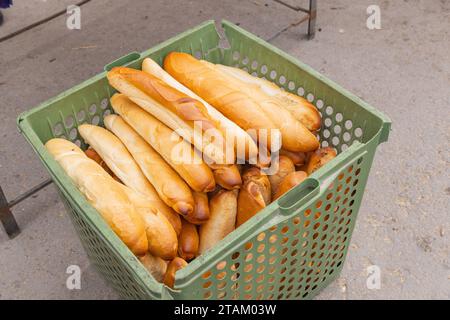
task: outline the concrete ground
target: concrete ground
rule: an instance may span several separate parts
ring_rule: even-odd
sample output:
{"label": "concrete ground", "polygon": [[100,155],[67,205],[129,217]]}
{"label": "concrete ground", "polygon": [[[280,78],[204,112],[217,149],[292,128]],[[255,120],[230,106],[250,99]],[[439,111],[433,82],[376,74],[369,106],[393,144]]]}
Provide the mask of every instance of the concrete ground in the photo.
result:
{"label": "concrete ground", "polygon": [[[105,64],[131,51],[141,51],[207,19],[229,19],[293,55],[364,99],[391,117],[393,124],[389,142],[380,146],[374,162],[348,255],[341,276],[319,295],[318,299],[449,299],[450,295],[450,124],[450,0],[352,0],[319,1],[316,38],[310,41],[305,39],[306,25],[293,26],[303,15],[292,8],[303,2],[299,0],[284,0],[290,7],[273,0],[146,1],[142,0],[127,3],[109,0],[92,0],[81,6],[81,30],[67,30],[65,15],[59,16],[0,43],[0,182],[9,200],[49,176],[31,149],[17,131],[15,121],[18,114],[100,72]],[[23,233],[11,241],[0,229],[0,299],[108,299],[117,297],[90,265],[54,187],[50,186],[13,209]],[[68,1],[27,1],[28,9],[17,0],[13,7],[4,11],[5,25],[0,28],[1,38],[60,11]],[[66,287],[66,268],[73,263],[82,268],[82,290],[69,291]],[[366,7],[377,3],[381,9],[382,30],[369,30],[366,26]],[[369,290],[366,285],[366,267],[377,264],[381,271],[381,289]]]}

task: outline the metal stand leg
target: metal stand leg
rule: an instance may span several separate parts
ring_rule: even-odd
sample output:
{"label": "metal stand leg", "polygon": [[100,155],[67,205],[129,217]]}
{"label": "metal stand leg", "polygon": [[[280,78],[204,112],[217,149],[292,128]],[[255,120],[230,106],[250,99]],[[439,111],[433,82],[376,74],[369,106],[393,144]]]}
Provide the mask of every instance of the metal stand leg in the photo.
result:
{"label": "metal stand leg", "polygon": [[315,35],[315,25],[317,13],[317,0],[310,0],[309,9],[308,31],[308,37],[309,39],[313,39]]}
{"label": "metal stand leg", "polygon": [[20,233],[20,229],[10,209],[15,205],[19,203],[53,182],[51,179],[48,179],[43,182],[24,193],[20,195],[16,198],[10,202],[8,202],[4,193],[0,185],[0,220],[6,232],[11,239]]}

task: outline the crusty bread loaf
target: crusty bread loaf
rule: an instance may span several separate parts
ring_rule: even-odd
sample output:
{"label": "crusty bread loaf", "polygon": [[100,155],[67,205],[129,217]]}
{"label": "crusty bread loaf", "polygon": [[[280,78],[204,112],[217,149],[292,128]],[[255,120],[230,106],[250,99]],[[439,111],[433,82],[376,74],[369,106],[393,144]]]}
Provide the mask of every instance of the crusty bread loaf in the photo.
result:
{"label": "crusty bread loaf", "polygon": [[271,192],[272,196],[274,196],[278,189],[278,187],[282,180],[290,173],[295,171],[295,167],[292,161],[288,157],[280,155],[277,163],[275,164],[277,168],[275,173],[271,175],[267,175],[271,185]]}
{"label": "crusty bread loaf", "polygon": [[193,191],[194,203],[195,203],[194,207],[194,211],[193,214],[188,217],[184,218],[188,221],[193,224],[199,225],[205,223],[210,217],[210,213],[209,206],[208,197],[206,193],[198,192]]}
{"label": "crusty bread loaf", "polygon": [[291,160],[295,166],[301,166],[305,164],[306,156],[306,154],[302,152],[293,152],[283,149],[282,148],[279,152],[279,154],[287,157],[291,159]]}
{"label": "crusty bread loaf", "polygon": [[166,273],[164,277],[164,281],[163,281],[165,285],[171,288],[175,288],[174,287],[176,272],[181,269],[187,266],[188,264],[185,260],[179,257],[175,257],[168,265]]}
{"label": "crusty bread loaf", "polygon": [[220,165],[212,164],[210,167],[212,168],[215,180],[217,184],[224,188],[228,190],[239,189],[242,184],[241,174],[240,176],[239,170],[236,164],[230,165]]}
{"label": "crusty bread loaf", "polygon": [[193,224],[183,219],[182,222],[182,230],[179,236],[178,240],[179,244],[178,249],[178,253],[180,257],[187,261],[189,261],[193,259],[197,256],[199,247],[199,237],[197,227]]}
{"label": "crusty bread loaf", "polygon": [[337,156],[336,150],[334,148],[330,147],[325,147],[315,151],[309,155],[307,164],[306,165],[306,173],[309,175],[320,168],[333,159]]}
{"label": "crusty bread loaf", "polygon": [[235,153],[232,145],[226,143],[224,133],[220,129],[219,123],[211,117],[207,109],[201,102],[178,90],[172,87],[162,80],[149,73],[134,69],[123,67],[115,67],[107,75],[110,84],[115,88],[167,126],[174,130],[186,140],[192,144],[214,163],[223,164],[232,164],[235,160]]}
{"label": "crusty bread loaf", "polygon": [[304,98],[283,90],[275,84],[265,79],[252,76],[243,70],[236,68],[218,64],[217,67],[221,70],[234,77],[251,85],[255,85],[255,89],[259,89],[268,95],[275,98],[280,101],[280,105],[291,113],[295,119],[299,121],[311,131],[315,131],[321,128],[321,117],[316,107]]}
{"label": "crusty bread loaf", "polygon": [[143,265],[148,271],[155,279],[155,280],[159,282],[163,282],[164,277],[167,270],[168,262],[158,257],[156,257],[148,253],[143,256],[139,258],[140,261]]}
{"label": "crusty bread loaf", "polygon": [[235,225],[237,209],[237,190],[230,191],[226,190],[222,190],[210,199],[210,219],[199,227],[200,245],[199,250],[199,254],[202,254],[214,246],[227,235],[235,229]]}
{"label": "crusty bread loaf", "polygon": [[307,174],[303,171],[295,171],[297,172],[292,172],[286,176],[280,184],[273,198],[273,201],[277,199],[294,187],[302,182],[307,178]]}
{"label": "crusty bread loaf", "polygon": [[[258,137],[260,130],[268,131],[266,130],[276,129],[276,126],[255,101],[239,88],[240,83],[232,80],[211,64],[205,64],[188,54],[176,52],[171,52],[166,57],[164,61],[164,69],[177,80],[201,97],[218,110],[229,119],[245,130],[255,129],[257,134],[250,134],[254,138]],[[268,145],[271,143],[269,134]]]}
{"label": "crusty bread loaf", "polygon": [[[179,209],[188,208],[193,208],[193,199],[188,186],[181,178],[141,136],[118,115],[113,114],[105,117],[104,122],[105,126],[118,137],[125,146],[132,156],[145,176],[153,186],[148,187],[145,194],[149,200],[153,201],[155,207],[166,216],[173,226],[178,235],[181,230],[181,221],[180,217],[171,207]],[[191,209],[184,212],[180,212],[180,214],[189,215]]]}
{"label": "crusty bread loaf", "polygon": [[48,151],[61,166],[87,200],[102,216],[112,229],[134,254],[141,256],[147,252],[148,248],[148,242],[143,219],[134,206],[121,184],[115,180],[98,164],[86,156],[81,149],[69,141],[62,139],[56,138],[48,141],[45,145]]}
{"label": "crusty bread loaf", "polygon": [[145,225],[148,242],[148,251],[155,256],[168,260],[172,259],[176,256],[178,244],[177,234],[169,221],[154,205],[154,203],[141,194],[123,185],[121,185],[138,212],[143,218]]}
{"label": "crusty bread loaf", "polygon": [[244,223],[268,205],[271,201],[271,187],[270,182],[267,176],[261,172],[259,168],[251,167],[245,170],[242,176],[243,180],[243,187],[239,190],[236,227],[237,227]]}
{"label": "crusty bread loaf", "polygon": [[119,139],[113,134],[104,128],[89,124],[82,124],[77,128],[80,134],[86,143],[90,145],[100,156],[106,164],[123,183],[134,190],[146,195],[152,192],[152,187],[127,149]]}
{"label": "crusty bread loaf", "polygon": [[[267,94],[256,86],[243,81],[223,71],[217,66],[206,61],[200,61],[187,54],[172,52],[167,55],[164,61],[164,68],[179,81],[201,96],[225,115],[244,129],[258,129],[258,135],[262,134],[260,129],[280,129],[283,148],[288,150],[305,152],[317,149],[319,145],[316,137],[299,121],[294,118],[290,112],[283,107],[280,100]],[[273,139],[269,136],[267,145],[272,146]]]}
{"label": "crusty bread loaf", "polygon": [[201,102],[206,108],[210,116],[217,121],[222,132],[227,134],[226,139],[229,142],[233,145],[237,156],[242,155],[239,149],[240,145],[245,152],[245,157],[239,157],[243,160],[247,159],[248,160],[257,158],[258,149],[256,144],[247,132],[246,132],[236,124],[230,120],[204,100],[199,96],[175,79],[155,62],[149,58],[144,58],[142,65],[142,71],[149,73],[162,80],[179,91]]}
{"label": "crusty bread loaf", "polygon": [[178,136],[175,132],[131,101],[122,95],[115,95],[111,100],[112,107],[142,138],[154,148],[162,157],[184,180],[194,191],[205,192],[213,190],[215,186],[215,182],[213,174],[211,170],[203,161],[191,145]]}

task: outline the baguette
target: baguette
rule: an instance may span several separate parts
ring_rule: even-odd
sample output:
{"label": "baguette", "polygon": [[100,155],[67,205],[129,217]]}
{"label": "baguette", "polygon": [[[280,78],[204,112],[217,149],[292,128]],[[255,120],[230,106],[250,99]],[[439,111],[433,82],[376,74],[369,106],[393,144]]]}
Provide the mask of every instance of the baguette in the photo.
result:
{"label": "baguette", "polygon": [[188,264],[185,260],[179,257],[175,257],[168,265],[166,273],[163,281],[165,285],[171,288],[174,288],[175,278],[176,272],[181,269],[187,266]]}
{"label": "baguette", "polygon": [[194,211],[192,215],[192,216],[186,218],[186,220],[190,222],[190,223],[197,224],[197,225],[205,223],[210,217],[210,212],[209,207],[208,198],[206,193],[196,192],[194,190],[193,194],[195,206],[194,207]]}
{"label": "baguette", "polygon": [[307,178],[307,174],[303,171],[298,171],[288,174],[280,184],[277,191],[274,196],[273,201],[277,199],[294,187],[302,182]]}
{"label": "baguette", "polygon": [[[206,61],[200,61],[185,53],[172,52],[165,57],[164,68],[179,81],[201,96],[229,118],[245,129],[257,129],[259,137],[261,128],[267,130],[280,129],[283,148],[288,150],[305,152],[317,149],[319,145],[317,138],[300,122],[295,119],[287,109],[283,108],[280,100],[267,94],[261,90],[255,90],[255,86],[247,83],[223,71],[217,66]],[[273,140],[269,131],[267,146],[273,146]]]}
{"label": "baguette", "polygon": [[[284,107],[285,103],[275,96],[271,96],[254,84],[243,81],[233,73],[223,71],[218,65],[213,65],[221,72],[230,77],[230,81],[234,81],[238,83],[241,90],[249,95],[254,101],[258,103],[261,108],[281,132],[283,148],[295,152],[305,152],[314,150],[319,147],[319,143],[315,135],[308,130],[306,126],[299,121]],[[232,69],[235,71],[240,69],[228,67],[227,70]],[[248,74],[246,72],[242,71],[244,74]]]}
{"label": "baguette", "polygon": [[226,117],[245,130],[253,129],[257,131],[252,134],[248,133],[255,139],[262,134],[268,133],[268,145],[271,145],[270,131],[277,128],[272,121],[263,111],[258,104],[239,88],[239,84],[227,77],[211,64],[205,64],[186,53],[172,52],[166,56],[164,63],[164,69],[172,76],[181,83],[200,96],[219,111]]}
{"label": "baguette", "polygon": [[[114,110],[148,143],[159,153],[162,157],[184,180],[194,190],[200,192],[207,192],[215,189],[215,182],[213,174],[211,170],[202,160],[189,143],[180,138],[177,134],[151,115],[142,109],[123,95],[116,95],[111,98],[111,103]],[[183,152],[182,159],[177,159],[180,150]],[[173,138],[179,137],[177,141]]]}
{"label": "baguette", "polygon": [[173,259],[177,255],[178,242],[177,235],[169,220],[154,206],[153,202],[149,200],[141,194],[123,185],[121,185],[138,212],[143,218],[148,241],[148,251],[153,255],[161,258],[167,260]]}
{"label": "baguette", "polygon": [[216,183],[222,187],[228,190],[239,189],[242,184],[241,176],[238,168],[236,164],[231,165],[211,165]]}
{"label": "baguette", "polygon": [[337,154],[335,149],[331,147],[326,147],[319,149],[314,152],[310,154],[308,162],[306,166],[306,173],[309,175],[320,168],[333,159],[337,156]]}
{"label": "baguette", "polygon": [[178,240],[179,244],[178,249],[178,253],[180,257],[187,261],[189,261],[193,259],[197,256],[199,247],[199,237],[197,227],[193,224],[182,219],[182,230],[179,236]]}
{"label": "baguette", "polygon": [[78,128],[79,133],[86,143],[96,151],[106,164],[123,183],[134,190],[143,194],[146,195],[152,192],[152,187],[129,152],[119,139],[113,134],[107,130],[101,127],[89,124],[81,124]]}
{"label": "baguette", "polygon": [[[176,80],[153,60],[149,58],[144,58],[142,65],[142,71],[149,73],[168,84],[179,91],[201,102],[205,107],[210,115],[219,125],[222,132],[226,134],[226,141],[231,142],[238,157],[243,160],[257,159],[258,148],[256,144],[247,132],[246,132],[232,121],[227,118],[199,96]],[[244,156],[242,150],[246,152]]]}
{"label": "baguette", "polygon": [[269,204],[271,200],[271,186],[268,177],[255,167],[249,167],[243,174],[243,187],[239,190],[238,202],[236,226],[237,227],[244,223]]}
{"label": "baguette", "polygon": [[156,257],[148,253],[143,256],[138,258],[142,264],[147,270],[155,279],[155,280],[159,282],[163,282],[164,277],[167,270],[167,267],[168,263],[164,260],[158,257]]}
{"label": "baguette", "polygon": [[98,164],[93,160],[87,157],[79,147],[69,141],[62,139],[56,138],[48,141],[45,146],[48,151],[60,165],[86,199],[101,215],[112,229],[132,252],[138,256],[144,255],[148,249],[148,242],[146,234],[145,225],[143,219],[134,206],[121,184],[115,180]]}
{"label": "baguette", "polygon": [[234,149],[232,145],[226,143],[224,134],[219,128],[218,122],[211,117],[203,104],[199,101],[179,91],[153,75],[139,70],[123,67],[115,67],[107,75],[110,84],[116,89],[127,96],[131,100],[158,119],[185,139],[192,144],[206,156],[210,162],[221,164],[232,164],[235,159]]}
{"label": "baguette", "polygon": [[140,136],[118,115],[109,115],[104,118],[104,125],[118,137],[128,150],[145,176],[152,185],[147,189],[145,194],[149,200],[153,201],[155,207],[166,216],[178,234],[181,230],[181,221],[180,216],[171,207],[178,210],[180,214],[189,215],[192,209],[183,212],[182,208],[193,208],[194,204],[191,192],[189,188],[186,184],[179,176],[144,139]]}
{"label": "baguette", "polygon": [[279,158],[277,166],[277,170],[274,175],[269,175],[268,178],[270,182],[271,186],[271,193],[272,197],[274,196],[278,189],[279,185],[282,181],[289,173],[294,172],[295,172],[295,167],[292,161],[288,157],[279,155]]}
{"label": "baguette", "polygon": [[226,190],[220,190],[210,201],[210,212],[211,214],[210,219],[199,227],[200,244],[199,249],[199,254],[202,254],[214,246],[227,235],[235,229],[235,225],[237,210],[237,190],[230,191]]}
{"label": "baguette", "polygon": [[305,164],[306,156],[306,154],[302,152],[294,152],[288,151],[284,149],[279,150],[279,154],[287,157],[291,159],[291,160],[295,166],[301,166]]}
{"label": "baguette", "polygon": [[246,83],[254,86],[268,95],[275,98],[280,101],[280,105],[291,113],[293,117],[302,123],[308,130],[313,131],[320,129],[321,123],[321,117],[316,107],[307,100],[299,96],[283,90],[275,84],[265,79],[255,77],[240,69],[218,64],[217,67],[228,74]]}

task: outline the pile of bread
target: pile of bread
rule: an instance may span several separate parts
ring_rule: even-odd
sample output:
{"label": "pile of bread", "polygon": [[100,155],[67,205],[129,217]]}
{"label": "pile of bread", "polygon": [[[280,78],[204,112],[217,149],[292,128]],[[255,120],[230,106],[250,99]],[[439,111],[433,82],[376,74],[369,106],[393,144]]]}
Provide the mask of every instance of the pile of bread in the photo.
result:
{"label": "pile of bread", "polygon": [[[119,92],[113,95],[110,101],[115,113],[103,118],[105,128],[84,123],[78,127],[79,133],[89,147],[85,152],[68,140],[56,138],[46,142],[46,149],[62,167],[91,205],[98,211],[113,230],[156,279],[173,288],[175,272],[187,265],[189,261],[210,249],[231,232],[337,155],[333,148],[320,148],[316,133],[322,124],[320,114],[314,106],[303,98],[287,92],[267,80],[254,77],[242,70],[197,59],[185,53],[172,52],[165,57],[163,68],[149,58],[143,61],[142,70],[120,67],[113,68],[107,75],[110,85]],[[276,138],[282,141],[277,163],[270,163],[270,147]],[[276,169],[269,174],[264,170],[274,164]]]}

